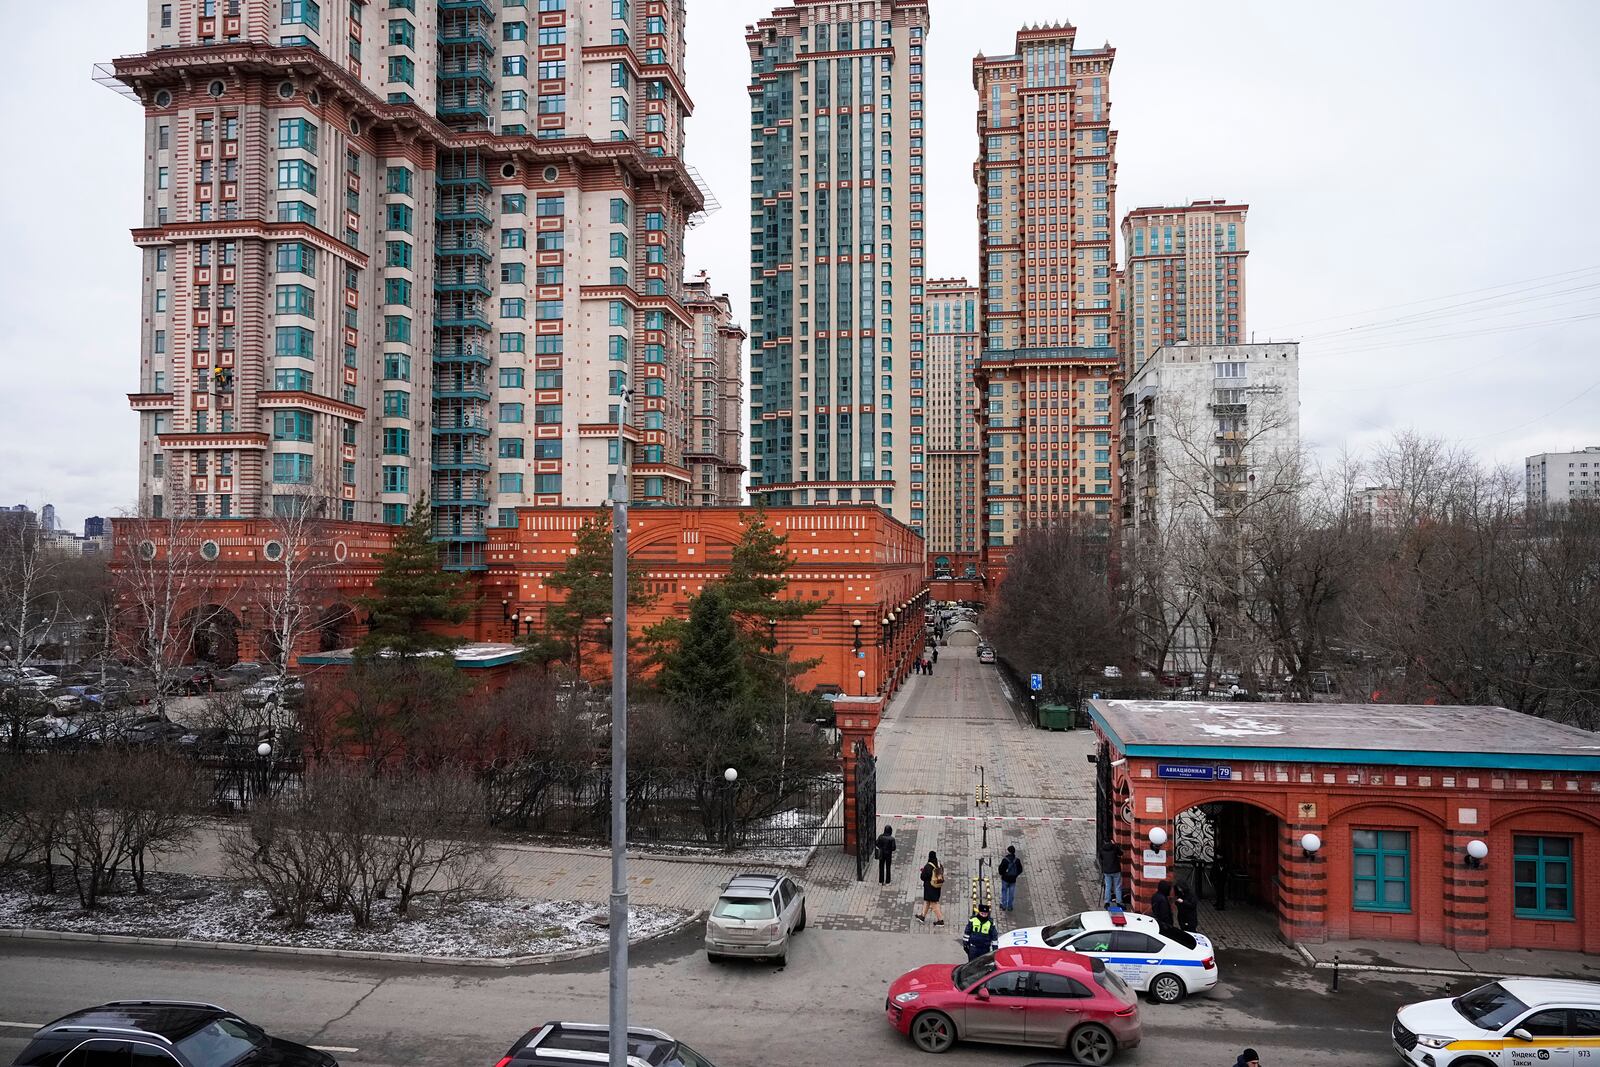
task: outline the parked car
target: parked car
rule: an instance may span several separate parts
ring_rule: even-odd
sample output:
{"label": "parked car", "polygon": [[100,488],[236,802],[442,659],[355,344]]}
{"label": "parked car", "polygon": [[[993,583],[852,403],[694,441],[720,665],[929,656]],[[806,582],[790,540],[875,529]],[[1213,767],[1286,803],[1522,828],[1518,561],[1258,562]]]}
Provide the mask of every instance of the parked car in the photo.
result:
{"label": "parked car", "polygon": [[791,936],[805,929],[807,919],[804,890],[787,876],[760,874],[738,874],[726,885],[707,918],[705,944],[708,960],[715,962],[729,956],[772,958],[782,965],[786,962]]}
{"label": "parked car", "polygon": [[945,1053],[959,1040],[1064,1048],[1079,1063],[1099,1066],[1109,1063],[1118,1051],[1138,1046],[1141,1036],[1136,994],[1104,962],[1081,954],[1034,947],[1005,947],[961,965],[938,964],[923,966],[892,982],[885,1003],[887,1020],[924,1052]]}
{"label": "parked car", "polygon": [[1038,946],[1073,951],[1104,960],[1110,969],[1137,991],[1148,993],[1154,1001],[1170,1004],[1215,987],[1219,976],[1213,944],[1203,935],[1160,924],[1151,915],[1099,910],[1074,914],[1053,925],[1015,929],[1001,935],[1001,945]]}
{"label": "parked car", "polygon": [[189,732],[187,728],[166,718],[152,715],[138,717],[125,721],[114,730],[111,739],[121,744],[134,745],[148,745],[176,743]]}
{"label": "parked car", "polygon": [[227,1067],[231,1065],[271,1064],[275,1067],[338,1067],[337,1061],[329,1054],[267,1034],[263,1029],[214,1004],[183,1001],[145,1000],[119,1001],[71,1013],[40,1028],[14,1062],[14,1067],[74,1067],[78,1064],[167,1064],[173,1067]]}
{"label": "parked car", "polygon": [[[539,1067],[546,1064],[578,1063],[592,1065],[604,1063],[609,1049],[610,1030],[608,1025],[559,1022],[551,1022],[529,1031],[515,1042],[494,1067]],[[628,1027],[628,1061],[631,1067],[714,1067],[711,1061],[662,1031],[640,1027]]]}
{"label": "parked car", "polygon": [[220,689],[238,689],[251,685],[272,672],[268,666],[252,661],[240,661],[223,670],[214,672],[216,687]]}
{"label": "parked car", "polygon": [[1458,997],[1430,1000],[1407,1005],[1398,1010],[1392,1029],[1392,1040],[1404,1063],[1420,1067],[1485,1067],[1489,1064],[1573,1064],[1593,1054],[1600,1033],[1600,982],[1510,977],[1478,987]]}
{"label": "parked car", "polygon": [[68,687],[56,693],[49,698],[49,703],[56,714],[70,715],[83,709],[87,703],[81,693],[76,692]]}
{"label": "parked car", "polygon": [[241,703],[248,708],[258,708],[273,704],[289,708],[298,705],[305,695],[304,681],[295,675],[269,675],[243,690],[240,695]]}
{"label": "parked car", "polygon": [[996,662],[996,654],[993,648],[985,645],[980,645],[977,650],[977,658],[980,663],[988,664],[992,664]]}

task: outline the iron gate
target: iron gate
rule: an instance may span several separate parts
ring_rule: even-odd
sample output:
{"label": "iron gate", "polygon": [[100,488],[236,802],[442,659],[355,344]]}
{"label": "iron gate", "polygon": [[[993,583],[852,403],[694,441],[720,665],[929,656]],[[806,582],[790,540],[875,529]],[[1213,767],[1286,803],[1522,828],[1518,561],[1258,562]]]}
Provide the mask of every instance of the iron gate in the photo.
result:
{"label": "iron gate", "polygon": [[1113,840],[1113,799],[1111,758],[1109,744],[1101,743],[1096,760],[1096,802],[1095,806],[1096,826],[1096,842],[1097,846]]}
{"label": "iron gate", "polygon": [[862,881],[870,864],[877,835],[877,808],[876,759],[868,750],[864,741],[857,738],[853,752],[855,795],[856,864],[858,881]]}

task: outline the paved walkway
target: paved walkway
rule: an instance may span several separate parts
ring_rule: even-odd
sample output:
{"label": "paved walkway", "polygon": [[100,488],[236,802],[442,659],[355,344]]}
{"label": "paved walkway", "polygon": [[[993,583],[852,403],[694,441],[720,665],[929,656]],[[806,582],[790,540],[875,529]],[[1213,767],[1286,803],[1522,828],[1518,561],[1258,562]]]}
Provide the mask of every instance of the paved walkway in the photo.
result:
{"label": "paved walkway", "polygon": [[[1090,733],[1036,731],[1014,712],[995,667],[977,663],[975,648],[942,648],[934,676],[912,675],[889,708],[877,735],[879,823],[893,824],[899,842],[892,885],[878,886],[874,864],[865,881],[856,882],[854,859],[837,852],[818,853],[807,878],[816,921],[823,926],[935,934],[935,927],[917,923],[912,916],[922,892],[918,872],[930,849],[938,852],[948,871],[943,903],[948,925],[936,934],[952,937],[968,915],[972,880],[982,858],[989,879],[1009,845],[1015,845],[1024,865],[1014,913],[996,913],[1003,929],[1046,923],[1084,906],[1093,893],[1093,768],[1085,759],[1093,747]],[[987,835],[982,810],[974,803],[981,780],[989,794]]]}

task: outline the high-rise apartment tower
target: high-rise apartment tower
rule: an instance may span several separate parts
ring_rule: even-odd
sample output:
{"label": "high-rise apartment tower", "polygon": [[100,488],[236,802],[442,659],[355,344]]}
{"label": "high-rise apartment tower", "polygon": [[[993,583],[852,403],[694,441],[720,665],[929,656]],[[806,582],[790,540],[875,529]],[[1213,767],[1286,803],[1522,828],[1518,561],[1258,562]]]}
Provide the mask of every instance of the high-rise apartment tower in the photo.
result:
{"label": "high-rise apartment tower", "polygon": [[772,504],[873,503],[920,531],[926,520],[924,365],[924,48],[930,20],[928,0],[803,1],[779,8],[746,31],[751,63],[751,494]]}
{"label": "high-rise apartment tower", "polygon": [[1061,25],[1020,30],[1012,55],[976,57],[972,77],[979,96],[977,181],[981,284],[981,355],[976,375],[983,453],[986,574],[997,581],[1010,545],[1029,527],[1114,512],[1118,480],[1116,467],[1118,372],[1117,256],[1114,230],[1117,134],[1110,126],[1110,75],[1115,49],[1076,47],[1076,27]]}
{"label": "high-rise apartment tower", "polygon": [[687,348],[690,370],[689,435],[686,450],[691,475],[690,504],[706,506],[738,505],[742,500],[744,415],[743,404],[743,344],[747,332],[734,321],[730,300],[726,294],[714,294],[705,272],[686,283],[684,301],[693,321]]}
{"label": "high-rise apartment tower", "polygon": [[683,85],[685,0],[392,0],[384,6],[353,0],[151,0],[145,53],[117,61],[116,76],[145,106],[145,216],[133,235],[144,256],[140,389],[130,400],[141,415],[141,502],[146,511],[248,517],[314,506],[343,519],[401,522],[426,492],[448,566],[480,568],[488,525],[514,523],[517,506],[600,504],[617,462],[619,404],[625,388],[634,396],[622,434],[632,444],[635,497],[646,502],[686,503],[689,378],[684,338],[693,321],[683,302],[683,229],[704,199],[681,159],[689,101]]}
{"label": "high-rise apartment tower", "polygon": [[928,282],[926,298],[926,410],[927,502],[925,534],[930,566],[935,573],[965,574],[969,564],[977,569],[981,548],[979,456],[974,375],[979,352],[978,307],[980,290],[963,279],[936,279]]}
{"label": "high-rise apartment tower", "polygon": [[1238,344],[1246,340],[1245,315],[1246,205],[1206,199],[1180,207],[1144,207],[1129,212],[1122,224],[1124,250],[1127,257],[1124,277],[1126,308],[1122,337],[1125,376],[1133,376],[1159,347],[1183,342],[1208,345]]}

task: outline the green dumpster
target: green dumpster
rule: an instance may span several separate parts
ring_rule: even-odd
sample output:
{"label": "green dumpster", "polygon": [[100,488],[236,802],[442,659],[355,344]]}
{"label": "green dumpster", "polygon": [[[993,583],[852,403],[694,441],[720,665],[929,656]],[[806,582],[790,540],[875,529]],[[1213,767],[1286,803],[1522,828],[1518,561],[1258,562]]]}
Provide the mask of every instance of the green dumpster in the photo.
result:
{"label": "green dumpster", "polygon": [[1039,714],[1039,722],[1040,728],[1048,730],[1071,730],[1075,728],[1075,714],[1073,709],[1069,706],[1057,704],[1048,704],[1040,707]]}

